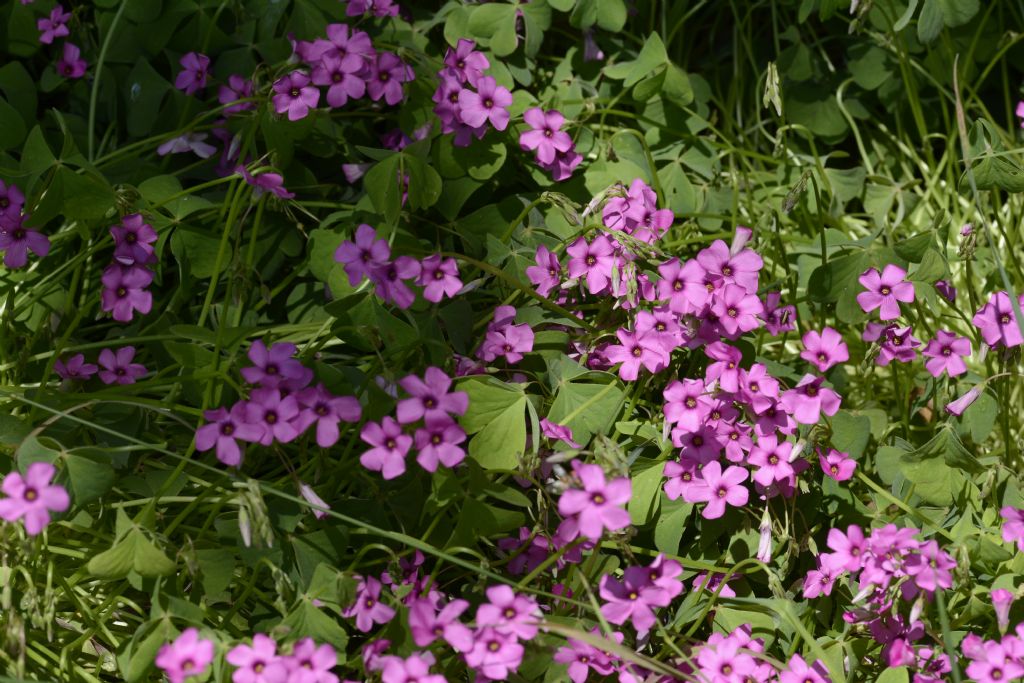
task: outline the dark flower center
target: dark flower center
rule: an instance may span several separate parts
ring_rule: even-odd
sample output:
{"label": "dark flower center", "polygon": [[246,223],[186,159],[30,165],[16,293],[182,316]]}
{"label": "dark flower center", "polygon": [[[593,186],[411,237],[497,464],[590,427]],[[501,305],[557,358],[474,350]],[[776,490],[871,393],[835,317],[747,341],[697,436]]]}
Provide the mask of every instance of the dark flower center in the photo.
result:
{"label": "dark flower center", "polygon": [[813,386],[808,386],[805,390],[805,394],[808,396],[813,397],[818,394],[818,388]]}
{"label": "dark flower center", "polygon": [[728,489],[724,487],[719,487],[716,492],[718,498],[724,498],[726,497],[728,493]]}
{"label": "dark flower center", "polygon": [[431,443],[434,445],[438,445],[442,443],[443,441],[441,435],[435,434],[431,436]]}
{"label": "dark flower center", "polygon": [[751,384],[750,384],[748,388],[749,388],[750,392],[755,393],[759,392],[759,386],[757,383],[753,383]]}
{"label": "dark flower center", "polygon": [[265,668],[265,664],[261,661],[258,661],[253,664],[252,668],[253,672],[257,673],[261,673]]}
{"label": "dark flower center", "polygon": [[596,258],[593,256],[587,256],[585,261],[588,266],[592,266],[596,264]]}
{"label": "dark flower center", "polygon": [[443,271],[437,269],[434,273],[434,279],[436,280],[440,280],[444,279],[445,275]]}
{"label": "dark flower center", "polygon": [[817,357],[820,363],[821,362],[826,362],[827,360],[827,355],[823,353],[819,353]]}
{"label": "dark flower center", "polygon": [[299,88],[292,88],[289,93],[292,98],[299,98],[301,93]]}
{"label": "dark flower center", "polygon": [[231,423],[226,423],[221,426],[221,431],[220,429],[222,435],[229,436],[233,435],[235,430],[235,426]]}
{"label": "dark flower center", "polygon": [[773,454],[773,455],[769,456],[768,460],[769,464],[774,465],[778,464],[779,460],[777,456]]}
{"label": "dark flower center", "polygon": [[834,464],[830,466],[830,471],[833,475],[837,475],[839,472],[839,468],[835,465]]}
{"label": "dark flower center", "polygon": [[737,309],[733,307],[731,307],[726,310],[728,316],[733,318],[737,317],[738,313]]}
{"label": "dark flower center", "polygon": [[397,444],[395,440],[390,438],[385,441],[385,445],[387,449],[391,450],[395,449]]}
{"label": "dark flower center", "polygon": [[666,331],[667,327],[664,323],[659,322],[655,325],[655,329],[660,332],[662,332]]}
{"label": "dark flower center", "polygon": [[677,280],[673,284],[673,290],[676,291],[680,291],[682,290],[684,286],[682,282]]}
{"label": "dark flower center", "polygon": [[28,487],[25,491],[23,496],[25,500],[30,501],[35,501],[38,497],[38,493],[35,488]]}
{"label": "dark flower center", "polygon": [[487,646],[488,650],[491,652],[496,652],[500,650],[501,644],[497,641],[490,641]]}
{"label": "dark flower center", "polygon": [[504,610],[503,614],[506,619],[510,619],[516,616],[516,612],[513,608],[509,607]]}
{"label": "dark flower center", "polygon": [[726,276],[731,276],[733,272],[732,268],[729,266],[724,266],[722,270],[722,274]]}
{"label": "dark flower center", "polygon": [[488,98],[483,101],[483,103],[484,107],[490,109],[488,108],[493,108],[494,104],[493,100],[489,98]]}
{"label": "dark flower center", "polygon": [[0,209],[5,209],[9,207],[10,206],[10,202],[9,198],[5,197],[1,197],[3,198],[0,198]]}
{"label": "dark flower center", "polygon": [[641,347],[635,347],[632,352],[633,357],[641,357],[643,353],[643,351]]}
{"label": "dark flower center", "polygon": [[1010,322],[1010,318],[1009,314],[1003,314],[1000,318],[1000,322],[1003,324],[1007,324]]}
{"label": "dark flower center", "polygon": [[508,353],[512,351],[513,350],[511,345],[506,343],[503,347],[504,352]]}
{"label": "dark flower center", "polygon": [[265,422],[269,424],[275,424],[278,420],[278,415],[272,411],[268,411],[265,415]]}
{"label": "dark flower center", "polygon": [[318,404],[314,410],[316,414],[320,416],[324,416],[328,415],[330,411],[326,405],[322,404]]}
{"label": "dark flower center", "polygon": [[390,75],[386,72],[381,72],[378,77],[380,81],[384,82],[388,82]]}
{"label": "dark flower center", "polygon": [[697,405],[697,400],[691,397],[686,399],[685,404],[687,408],[692,409],[696,407]]}
{"label": "dark flower center", "polygon": [[603,505],[606,501],[605,497],[599,493],[594,493],[591,499],[593,503],[597,505]]}
{"label": "dark flower center", "polygon": [[335,72],[332,76],[332,80],[334,83],[338,83],[342,81],[343,79],[343,74],[339,72]]}
{"label": "dark flower center", "polygon": [[268,364],[265,369],[264,372],[269,375],[277,375],[279,371],[279,367],[274,364]]}
{"label": "dark flower center", "polygon": [[69,75],[73,74],[73,68],[70,64],[66,64],[63,69],[63,71],[65,75]]}
{"label": "dark flower center", "polygon": [[950,356],[952,352],[951,348],[947,347],[942,349],[942,355],[946,356]]}
{"label": "dark flower center", "polygon": [[125,235],[125,242],[132,244],[137,242],[137,236],[134,232],[130,232]]}
{"label": "dark flower center", "polygon": [[114,370],[114,374],[118,376],[123,376],[126,374],[126,370],[123,368],[119,367]]}
{"label": "dark flower center", "polygon": [[13,229],[12,234],[13,238],[17,240],[21,240],[25,238],[26,234],[26,230],[20,227]]}
{"label": "dark flower center", "polygon": [[427,397],[423,399],[423,403],[424,407],[430,409],[434,408],[437,404],[436,400],[432,397]]}
{"label": "dark flower center", "polygon": [[884,296],[889,296],[891,293],[891,289],[888,287],[884,286],[880,289],[880,293]]}
{"label": "dark flower center", "polygon": [[698,435],[699,436],[694,436],[691,441],[691,444],[695,446],[699,447],[703,445],[704,441],[702,437]]}

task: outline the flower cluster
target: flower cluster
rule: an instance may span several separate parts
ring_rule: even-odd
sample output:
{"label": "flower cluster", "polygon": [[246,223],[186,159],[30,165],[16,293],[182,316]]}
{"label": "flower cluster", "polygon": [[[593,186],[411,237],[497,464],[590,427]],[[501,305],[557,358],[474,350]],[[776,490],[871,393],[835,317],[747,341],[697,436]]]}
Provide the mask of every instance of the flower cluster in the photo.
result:
{"label": "flower cluster", "polygon": [[76,380],[83,381],[88,379],[98,372],[100,380],[107,385],[116,384],[121,385],[134,384],[137,379],[145,375],[148,371],[142,364],[134,362],[136,350],[133,346],[125,346],[116,350],[108,349],[101,350],[98,356],[99,367],[95,364],[86,362],[84,354],[76,354],[65,359],[58,359],[54,366],[55,372],[64,380]]}
{"label": "flower cluster", "polygon": [[102,285],[101,304],[103,310],[112,314],[113,319],[119,322],[128,322],[132,320],[136,311],[142,314],[148,314],[152,307],[152,294],[147,289],[154,279],[154,274],[150,267],[157,262],[153,245],[157,238],[157,234],[150,224],[145,222],[140,214],[131,214],[123,217],[120,223],[109,228],[114,241],[115,249],[111,264],[105,269],[101,278]]}
{"label": "flower cluster", "polygon": [[[51,45],[58,38],[67,38],[70,34],[68,23],[72,17],[72,13],[64,10],[63,6],[58,3],[52,8],[47,16],[37,19],[36,26],[40,33],[39,42],[45,45]],[[85,75],[88,64],[81,56],[80,47],[66,40],[62,47],[61,57],[56,64],[56,72],[65,78],[76,79]]]}
{"label": "flower cluster", "polygon": [[621,625],[628,620],[637,631],[637,637],[642,639],[657,621],[654,608],[668,606],[683,590],[683,582],[677,578],[682,572],[681,564],[660,554],[648,567],[635,566],[626,568],[621,580],[607,574],[601,578],[600,597],[605,601],[600,611],[610,623]]}
{"label": "flower cluster", "polygon": [[937,676],[950,670],[948,658],[933,647],[913,645],[925,636],[924,624],[917,618],[921,610],[919,606],[905,616],[899,609],[900,603],[929,599],[937,590],[950,588],[953,583],[951,571],[957,565],[952,557],[939,547],[935,540],[921,541],[914,538],[921,532],[913,528],[901,528],[890,524],[873,529],[866,535],[858,525],[850,525],[845,533],[839,529],[830,529],[826,543],[831,551],[817,556],[818,568],[807,573],[803,587],[804,595],[809,598],[832,594],[836,580],[848,574],[857,582],[860,597],[866,600],[864,604],[847,610],[843,616],[847,623],[866,626],[876,641],[883,646],[882,656],[887,666],[910,666],[927,675]]}
{"label": "flower cluster", "polygon": [[[236,669],[232,673],[233,683],[338,683],[339,679],[331,670],[337,665],[337,653],[329,643],[317,644],[312,638],[306,637],[294,643],[288,652],[280,651],[278,643],[268,635],[258,633],[253,636],[251,644],[238,644],[227,652],[225,660]],[[212,640],[201,638],[197,629],[192,627],[182,632],[175,640],[160,647],[154,662],[165,674],[171,683],[182,683],[188,679],[204,676],[214,657],[215,645]]]}
{"label": "flower cluster", "polygon": [[[966,672],[970,680],[980,683],[996,683],[1024,678],[1024,623],[1018,624],[1013,634],[1003,635],[1001,639],[994,640],[983,639],[976,634],[970,633],[961,641],[960,650],[968,661]],[[1005,632],[1005,625],[1000,629]]]}
{"label": "flower cluster", "polygon": [[757,656],[766,650],[763,639],[753,637],[750,625],[745,623],[728,634],[715,633],[708,638],[707,642],[695,648],[695,655],[690,661],[697,665],[687,664],[680,668],[684,673],[697,676],[708,683],[732,683],[736,681],[749,681],[763,683],[774,681],[781,683],[825,683],[830,680],[825,664],[820,660],[809,663],[798,654],[792,654],[785,669],[777,670],[773,664]]}
{"label": "flower cluster", "polygon": [[334,395],[321,384],[312,387],[313,373],[294,357],[297,351],[295,344],[283,342],[268,346],[258,339],[248,349],[248,358],[254,364],[241,370],[242,377],[253,387],[247,399],[238,400],[230,409],[222,407],[204,412],[207,423],[196,430],[195,438],[196,448],[201,451],[215,450],[217,458],[225,465],[239,467],[245,454],[239,441],[264,445],[292,442],[314,425],[317,444],[324,448],[332,446],[340,437],[339,422],[355,423],[361,419],[362,409],[356,397]]}
{"label": "flower cluster", "polygon": [[43,258],[50,252],[50,240],[37,231],[24,225],[29,216],[24,212],[25,198],[20,189],[13,183],[7,185],[0,179],[0,251],[4,252],[3,265],[8,268],[20,268],[26,266],[28,259],[28,252],[30,251]]}
{"label": "flower cluster", "polygon": [[486,362],[490,363],[503,356],[509,364],[515,364],[522,360],[523,355],[532,351],[535,339],[534,331],[529,324],[524,323],[518,324],[514,323],[517,311],[513,306],[503,305],[497,307],[494,312],[494,316],[489,323],[483,340],[477,351],[477,357]]}
{"label": "flower cluster", "polygon": [[525,111],[523,117],[525,122],[531,128],[520,133],[519,140],[520,147],[525,151],[534,151],[536,161],[543,170],[551,174],[554,181],[562,181],[570,177],[573,171],[582,161],[582,156],[575,151],[575,145],[572,137],[561,129],[565,121],[563,114],[556,110],[545,111],[540,108],[532,108]]}
{"label": "flower cluster", "polygon": [[469,404],[468,394],[460,391],[450,391],[452,380],[443,370],[433,366],[428,368],[422,378],[410,374],[398,382],[409,397],[397,401],[396,417],[386,416],[379,422],[369,421],[363,427],[359,437],[372,447],[360,457],[361,464],[369,470],[380,472],[385,479],[394,479],[406,471],[405,458],[414,443],[417,453],[416,461],[427,472],[436,472],[439,463],[447,467],[454,467],[464,460],[465,452],[459,444],[465,441],[467,435],[452,417],[465,414]]}
{"label": "flower cluster", "polygon": [[454,133],[454,145],[462,147],[468,146],[474,137],[479,140],[486,134],[489,124],[499,131],[504,131],[510,122],[511,91],[499,85],[494,77],[484,75],[484,71],[490,67],[489,61],[483,53],[475,50],[476,44],[473,40],[459,39],[456,49],[448,48],[444,61],[445,67],[438,72],[439,84],[433,95],[435,106],[433,110],[440,120],[442,134]]}
{"label": "flower cluster", "polygon": [[0,517],[9,523],[22,520],[27,534],[31,536],[37,535],[50,523],[50,512],[64,512],[70,507],[70,499],[67,491],[63,486],[51,483],[56,471],[52,464],[45,462],[36,462],[29,465],[23,477],[19,472],[10,472],[3,479],[0,489],[6,497],[0,500]]}
{"label": "flower cluster", "polygon": [[556,535],[567,540],[582,536],[593,541],[599,540],[605,531],[615,531],[626,528],[630,522],[630,516],[623,507],[630,499],[632,488],[629,477],[620,477],[608,482],[601,466],[594,464],[584,464],[575,459],[572,463],[573,473],[580,487],[566,489],[559,499],[558,510],[564,518]]}
{"label": "flower cluster", "polygon": [[335,260],[343,264],[350,283],[355,288],[365,277],[374,284],[376,293],[380,298],[403,309],[410,307],[416,299],[415,293],[405,282],[412,280],[423,289],[423,298],[436,304],[446,297],[454,297],[463,287],[455,259],[437,254],[430,255],[421,260],[402,255],[392,261],[389,243],[383,238],[378,239],[376,231],[370,225],[362,224],[357,228],[353,240],[346,240],[336,249]]}

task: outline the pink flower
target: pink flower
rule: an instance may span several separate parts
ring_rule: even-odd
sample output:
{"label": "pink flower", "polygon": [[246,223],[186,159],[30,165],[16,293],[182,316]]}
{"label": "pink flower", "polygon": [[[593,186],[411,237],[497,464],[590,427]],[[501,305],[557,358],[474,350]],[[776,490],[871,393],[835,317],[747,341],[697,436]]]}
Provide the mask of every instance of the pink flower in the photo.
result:
{"label": "pink flower", "polygon": [[552,110],[545,112],[539,108],[530,108],[523,113],[524,121],[532,128],[520,134],[519,141],[521,148],[525,151],[533,150],[538,162],[542,164],[552,164],[558,152],[568,152],[573,146],[572,137],[567,133],[560,130],[564,122],[564,116],[556,110]]}
{"label": "pink flower", "polygon": [[55,471],[54,465],[46,462],[36,462],[29,465],[24,476],[17,472],[11,472],[5,476],[0,488],[7,497],[0,500],[0,518],[12,522],[22,519],[28,536],[36,536],[50,523],[50,512],[64,512],[70,507],[70,501],[67,491],[63,486],[51,484]]}
{"label": "pink flower", "polygon": [[759,325],[757,317],[763,313],[763,305],[756,295],[748,292],[745,288],[737,284],[726,284],[722,290],[713,300],[712,310],[718,318],[718,323],[726,332],[730,336],[735,336],[756,329]]}
{"label": "pink flower", "polygon": [[719,518],[724,514],[727,504],[736,507],[744,506],[748,502],[749,492],[742,484],[748,477],[748,471],[741,467],[731,465],[723,472],[720,464],[716,460],[706,464],[701,470],[701,479],[695,481],[694,485],[686,491],[684,498],[689,503],[704,502],[708,503],[702,511],[702,516],[707,519]]}
{"label": "pink flower", "polygon": [[484,626],[491,627],[501,633],[509,634],[524,640],[532,640],[537,634],[541,611],[536,601],[529,596],[517,594],[508,585],[495,585],[486,589],[487,602],[478,607],[475,620],[478,628]]}
{"label": "pink flower", "polygon": [[966,409],[975,402],[982,392],[981,386],[975,386],[959,398],[947,404],[945,407],[946,412],[960,417]]}
{"label": "pink flower", "polygon": [[880,317],[882,321],[895,319],[900,316],[899,302],[913,302],[915,295],[913,284],[905,280],[906,271],[894,264],[887,264],[881,274],[874,268],[870,268],[860,275],[858,281],[868,290],[857,295],[857,301],[865,313],[880,308]]}
{"label": "pink flower", "polygon": [[351,286],[356,287],[363,278],[369,276],[371,272],[386,265],[390,258],[390,248],[386,239],[378,239],[374,228],[366,224],[360,224],[355,232],[354,241],[344,241],[337,249],[334,256],[335,260],[343,264]]}
{"label": "pink flower", "polygon": [[476,633],[473,646],[465,655],[466,663],[480,675],[491,680],[505,680],[511,672],[517,670],[521,663],[524,653],[524,648],[513,635],[500,632],[490,627],[480,628]]}
{"label": "pink flower", "polygon": [[674,596],[671,591],[651,581],[647,569],[640,567],[628,567],[621,581],[606,573],[602,578],[599,589],[600,597],[606,602],[601,607],[601,613],[612,624],[624,624],[628,619],[637,631],[638,637],[642,638],[656,622],[654,608],[668,606]]}
{"label": "pink flower", "polygon": [[356,423],[361,419],[362,407],[354,396],[336,396],[329,392],[322,383],[314,387],[306,387],[296,394],[302,410],[298,417],[296,426],[299,431],[303,431],[316,424],[316,442],[322,448],[328,448],[336,443],[340,437],[339,422]]}
{"label": "pink flower", "polygon": [[1009,614],[1011,606],[1014,600],[1014,593],[1006,589],[995,589],[990,592],[990,599],[997,616],[997,625],[1000,633],[1005,633],[1009,624]]}
{"label": "pink flower", "polygon": [[[991,295],[988,302],[973,316],[972,322],[979,328],[986,343],[993,348],[1000,345],[1011,348],[1021,345],[1024,341],[1009,295],[1004,291],[998,291]],[[1024,300],[1024,293],[1018,299],[1019,303]]]}
{"label": "pink flower", "polygon": [[20,221],[25,199],[23,194],[19,188],[13,183],[7,185],[0,179],[0,233],[10,228],[6,226],[13,224],[18,224]]}
{"label": "pink flower", "polygon": [[153,282],[153,273],[147,268],[135,265],[125,266],[116,262],[106,268],[101,277],[103,288],[101,295],[101,309],[112,314],[113,319],[119,322],[127,322],[133,320],[135,310],[144,315],[149,313],[152,307],[152,294],[145,289]]}
{"label": "pink flower", "polygon": [[153,243],[158,239],[158,235],[151,225],[145,222],[139,213],[124,216],[119,224],[112,225],[109,229],[115,243],[114,258],[123,265],[146,264],[155,260]]}
{"label": "pink flower", "polygon": [[461,83],[468,83],[476,88],[479,80],[483,76],[483,72],[490,67],[489,61],[483,53],[475,50],[476,45],[475,41],[460,38],[455,49],[448,47],[444,60],[448,72],[452,74]]}
{"label": "pink flower", "polygon": [[714,380],[718,380],[718,384],[724,391],[735,393],[739,391],[742,370],[739,366],[742,355],[739,349],[717,341],[706,346],[705,352],[709,359],[717,361],[709,364],[705,371],[705,383],[709,384]]}
{"label": "pink flower", "polygon": [[236,668],[232,675],[232,682],[237,683],[286,683],[288,672],[284,657],[277,655],[277,643],[266,634],[258,633],[253,636],[252,645],[239,644],[227,653],[225,660]]}
{"label": "pink flower", "polygon": [[399,401],[396,412],[398,421],[403,424],[414,422],[422,418],[443,418],[449,415],[464,415],[469,405],[468,394],[461,391],[449,392],[453,380],[444,371],[431,365],[425,372],[423,379],[413,375],[406,376],[398,383],[412,397]]}
{"label": "pink flower", "polygon": [[337,665],[337,654],[334,648],[327,643],[318,645],[310,637],[306,637],[296,643],[290,656],[285,661],[288,671],[287,683],[338,683],[338,677],[330,671]]}
{"label": "pink flower", "polygon": [[172,643],[166,643],[160,647],[155,659],[155,665],[164,672],[171,683],[181,683],[190,677],[204,675],[214,656],[214,644],[211,640],[200,639],[198,630],[193,627],[185,630]]}
{"label": "pink flower", "polygon": [[543,296],[548,296],[552,290],[561,283],[561,265],[556,254],[552,253],[545,245],[539,245],[536,250],[535,259],[536,265],[527,267],[525,271],[528,279],[535,285],[538,293]]}
{"label": "pink flower", "polygon": [[723,285],[732,284],[740,286],[748,293],[752,295],[756,294],[758,287],[758,275],[763,265],[763,260],[757,253],[750,249],[740,249],[735,253],[721,240],[717,240],[697,254],[697,260],[704,269],[712,275],[721,278]]}
{"label": "pink flower", "polygon": [[37,19],[37,27],[41,34],[39,38],[40,43],[49,45],[58,37],[65,37],[69,35],[69,30],[66,24],[73,15],[69,12],[65,12],[61,4],[57,4],[51,11],[48,17]]}
{"label": "pink flower", "polygon": [[1002,528],[1002,537],[1005,542],[1017,543],[1019,551],[1024,552],[1024,509],[1020,509],[1010,506],[1005,506],[999,511],[1004,521]]}
{"label": "pink flower", "polygon": [[[586,683],[591,669],[600,676],[609,676],[615,669],[613,662],[613,656],[586,643],[569,637],[566,644],[555,651],[553,658],[555,662],[568,665],[568,677],[575,683]],[[612,632],[612,637],[617,644],[621,644],[624,638],[623,634],[619,632]],[[604,637],[600,630],[596,627],[589,632],[596,637]]]}
{"label": "pink flower", "polygon": [[142,364],[132,362],[135,356],[136,350],[131,346],[126,346],[114,351],[110,349],[104,349],[100,351],[98,359],[99,365],[103,368],[99,372],[99,377],[104,384],[112,384],[116,383],[121,385],[132,384],[140,377],[148,372]]}
{"label": "pink flower", "polygon": [[487,362],[492,362],[501,356],[505,357],[508,363],[517,363],[523,358],[523,354],[532,351],[535,338],[532,328],[527,324],[512,324],[516,314],[516,309],[511,306],[499,306],[495,311],[495,316],[489,325],[483,341],[477,353],[480,358]]}
{"label": "pink flower", "polygon": [[795,472],[791,463],[792,457],[793,443],[785,440],[780,442],[775,434],[761,437],[751,451],[748,463],[759,468],[753,474],[753,480],[765,487],[771,486],[774,482],[786,480],[794,476]]}
{"label": "pink flower", "polygon": [[259,443],[266,446],[272,445],[275,440],[281,443],[291,442],[299,436],[299,416],[300,410],[297,398],[294,394],[283,395],[278,388],[261,387],[252,391],[250,399],[246,404],[246,418],[248,422],[260,426],[264,431]]}
{"label": "pink flower", "polygon": [[311,79],[306,73],[299,71],[294,71],[281,78],[272,85],[275,94],[272,98],[275,110],[279,114],[287,113],[289,121],[293,121],[305,118],[311,108],[315,108],[319,104],[320,90],[310,84]]}
{"label": "pink flower", "polygon": [[930,593],[940,588],[952,588],[952,577],[950,571],[957,565],[950,556],[940,549],[937,542],[932,539],[918,546],[918,552],[908,557],[905,564],[905,572],[912,577],[914,582],[918,588]]}
{"label": "pink flower", "polygon": [[228,79],[227,84],[220,85],[218,91],[218,101],[223,105],[231,105],[224,108],[223,113],[228,116],[255,108],[255,103],[240,101],[253,97],[254,87],[252,81],[238,74],[232,74]]}
{"label": "pink flower", "polygon": [[473,641],[472,634],[468,627],[458,621],[458,617],[470,606],[465,600],[453,600],[438,611],[429,599],[415,599],[409,605],[409,628],[416,646],[426,647],[435,641],[438,637],[442,638],[457,651],[464,652],[472,648]]}
{"label": "pink flower", "polygon": [[299,482],[299,490],[300,494],[305,501],[310,504],[312,513],[316,519],[323,519],[328,517],[328,511],[332,507],[318,495],[312,487],[303,482]]}
{"label": "pink flower", "polygon": [[669,355],[659,343],[650,335],[639,336],[636,332],[620,329],[615,332],[620,344],[607,346],[605,354],[608,361],[613,364],[621,364],[618,371],[620,378],[627,381],[637,380],[641,364],[651,373],[659,372],[667,367],[669,360]]}
{"label": "pink flower", "polygon": [[967,667],[966,672],[970,680],[980,683],[1001,683],[1024,677],[1024,668],[1019,661],[1019,656],[1011,657],[1001,643],[994,641],[986,641],[977,656]]}
{"label": "pink flower", "polygon": [[779,683],[828,683],[829,681],[827,669],[820,660],[816,660],[812,665],[808,665],[802,657],[797,654],[793,654],[788,663],[788,670],[779,673]]}
{"label": "pink flower", "polygon": [[365,633],[371,630],[374,623],[381,624],[389,622],[395,615],[395,610],[380,602],[382,585],[378,579],[371,577],[359,578],[356,591],[356,601],[342,611],[342,615],[350,618],[354,616],[356,620],[356,628],[360,631]]}
{"label": "pink flower", "polygon": [[42,258],[48,254],[50,249],[50,242],[48,238],[37,231],[26,227],[22,223],[25,218],[20,216],[9,225],[5,225],[0,219],[0,250],[5,252],[3,262],[5,267],[13,269],[24,267],[28,260],[28,252],[31,251]]}
{"label": "pink flower", "polygon": [[892,324],[883,329],[881,336],[880,351],[876,361],[877,365],[886,366],[893,360],[900,362],[912,362],[916,357],[916,348],[922,343],[912,333],[912,328],[908,326],[902,328]]}
{"label": "pink flower", "polygon": [[388,657],[385,662],[381,671],[382,683],[447,683],[447,679],[442,674],[431,674],[429,668],[434,662],[434,656],[429,653],[414,653],[405,659],[398,657]]}
{"label": "pink flower", "polygon": [[829,388],[822,386],[825,378],[806,374],[794,388],[783,392],[780,402],[781,406],[794,417],[797,423],[810,425],[817,423],[822,412],[829,416],[835,415],[840,406],[841,398],[836,392]]}
{"label": "pink flower", "polygon": [[578,279],[582,276],[586,277],[588,291],[592,294],[597,294],[609,287],[613,269],[617,260],[610,240],[603,234],[596,237],[589,245],[582,236],[575,241],[565,250],[571,257],[567,265],[568,275],[572,278]]}
{"label": "pink flower", "polygon": [[802,339],[804,349],[799,356],[817,367],[818,371],[823,373],[836,364],[844,362],[850,358],[847,346],[838,332],[830,327],[826,327],[820,334],[812,330],[805,333]]}
{"label": "pink flower", "polygon": [[414,71],[396,55],[389,52],[382,52],[376,55],[376,59],[370,62],[370,69],[367,84],[367,88],[370,98],[374,101],[378,101],[382,98],[390,105],[398,104],[405,96],[401,85],[414,79]]}
{"label": "pink flower", "polygon": [[404,473],[406,469],[405,460],[406,455],[413,442],[413,438],[402,431],[401,425],[390,416],[385,416],[381,423],[369,422],[363,426],[360,436],[362,440],[374,447],[361,455],[360,462],[368,470],[381,472],[384,479],[393,479]]}
{"label": "pink flower", "polygon": [[829,449],[827,455],[823,454],[819,451],[819,461],[822,471],[837,482],[851,479],[857,464],[848,454],[834,449]]}
{"label": "pink flower", "polygon": [[175,82],[175,87],[183,91],[188,95],[192,95],[205,87],[209,73],[210,60],[208,56],[195,52],[189,52],[182,57],[179,62],[182,67],[182,71],[178,73]]}
{"label": "pink flower", "polygon": [[323,55],[313,68],[311,78],[313,84],[321,86],[329,86],[326,97],[326,101],[330,107],[338,108],[345,106],[350,99],[358,99],[364,96],[366,92],[366,81],[363,76],[366,71],[366,63],[363,57],[357,54],[350,54],[343,56],[328,54]]}
{"label": "pink flower", "polygon": [[420,262],[410,256],[400,256],[393,262],[371,270],[369,274],[375,286],[375,291],[384,301],[393,303],[401,309],[409,308],[415,300],[415,295],[405,283],[406,280],[413,280],[419,277],[421,269]]}
{"label": "pink flower", "polygon": [[803,586],[803,593],[806,598],[815,598],[821,595],[830,595],[838,575],[831,569],[827,567],[821,567],[815,570],[810,570],[805,578]]}
{"label": "pink flower", "polygon": [[214,155],[217,151],[214,146],[204,142],[208,136],[201,133],[187,133],[180,136],[173,138],[162,144],[157,149],[157,155],[162,156],[180,153],[192,152],[202,159],[207,159]]}
{"label": "pink flower", "polygon": [[425,418],[426,427],[415,430],[415,443],[417,451],[417,461],[423,469],[429,472],[435,472],[439,462],[447,467],[454,467],[465,459],[465,451],[458,445],[466,440],[466,435],[463,429],[450,417],[445,415]]}
{"label": "pink flower", "polygon": [[765,296],[763,312],[760,317],[765,323],[765,327],[771,336],[777,336],[783,332],[795,330],[796,308],[792,305],[781,305],[781,294],[777,292],[768,292]]}
{"label": "pink flower", "polygon": [[65,361],[60,359],[57,360],[54,366],[55,371],[63,380],[86,380],[97,372],[98,368],[95,364],[87,363],[83,354],[76,354]]}
{"label": "pink flower", "polygon": [[582,445],[573,440],[573,434],[571,429],[567,426],[552,422],[546,418],[541,418],[540,423],[541,431],[544,436],[553,440],[561,440],[572,448],[579,449]]}
{"label": "pink flower", "polygon": [[297,347],[289,342],[281,342],[273,344],[268,348],[262,340],[255,340],[248,349],[247,355],[253,365],[241,369],[241,375],[248,383],[268,388],[278,388],[284,386],[295,388],[305,387],[313,379],[312,371],[302,365],[302,363],[293,357],[297,352]]}
{"label": "pink flower", "polygon": [[80,57],[80,49],[75,45],[69,42],[65,42],[63,47],[62,58],[58,61],[56,66],[57,72],[67,78],[75,79],[80,78],[85,74],[87,67],[86,61]]}
{"label": "pink flower", "polygon": [[488,122],[498,131],[503,131],[507,128],[510,118],[509,108],[512,103],[512,95],[508,89],[498,85],[493,77],[485,76],[476,81],[477,92],[464,88],[459,94],[460,117],[465,124],[474,128],[481,126]]}
{"label": "pink flower", "polygon": [[434,254],[424,258],[421,262],[421,271],[415,283],[424,287],[423,295],[426,300],[436,303],[440,302],[444,297],[452,298],[462,289],[463,284],[459,277],[458,267],[454,258],[442,258],[440,254]]}
{"label": "pink flower", "polygon": [[263,429],[258,425],[247,422],[245,402],[238,402],[229,410],[222,407],[215,410],[204,411],[204,418],[209,422],[197,429],[195,436],[196,449],[202,452],[215,448],[218,460],[226,465],[237,467],[242,463],[243,452],[237,441],[259,442],[263,435]]}
{"label": "pink flower", "polygon": [[923,350],[923,355],[929,358],[925,363],[925,368],[935,377],[939,377],[944,371],[951,377],[960,375],[966,372],[967,368],[963,359],[971,354],[971,342],[966,338],[945,330],[937,330],[935,338],[930,341]]}
{"label": "pink flower", "polygon": [[630,515],[621,507],[629,501],[631,493],[631,484],[628,478],[618,478],[606,483],[605,475],[601,467],[595,464],[582,464],[574,460],[573,469],[583,488],[569,488],[560,497],[558,506],[560,514],[567,518],[573,518],[580,534],[591,540],[599,540],[605,530],[614,531],[627,527],[630,522]]}

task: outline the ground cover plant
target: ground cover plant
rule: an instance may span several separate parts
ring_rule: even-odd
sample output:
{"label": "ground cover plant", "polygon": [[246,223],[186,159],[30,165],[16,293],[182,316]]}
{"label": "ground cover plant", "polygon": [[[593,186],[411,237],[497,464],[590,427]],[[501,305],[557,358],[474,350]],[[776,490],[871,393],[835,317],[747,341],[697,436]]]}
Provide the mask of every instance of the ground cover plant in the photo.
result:
{"label": "ground cover plant", "polygon": [[8,0],[0,3],[0,653],[5,680],[280,683],[514,681],[854,682],[1001,681],[1024,679],[1024,496],[1021,491],[1024,173],[1020,153],[1024,5],[1008,0],[874,0],[394,2],[390,0]]}

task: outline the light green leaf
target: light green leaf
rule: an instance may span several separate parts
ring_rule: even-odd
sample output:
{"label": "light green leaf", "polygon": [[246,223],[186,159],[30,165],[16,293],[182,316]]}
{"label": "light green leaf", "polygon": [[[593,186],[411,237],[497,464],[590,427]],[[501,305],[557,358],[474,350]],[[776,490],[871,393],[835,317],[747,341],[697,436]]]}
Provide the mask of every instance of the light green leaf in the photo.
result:
{"label": "light green leaf", "polygon": [[622,406],[624,396],[616,381],[611,381],[607,384],[593,384],[578,382],[567,382],[560,387],[547,417],[551,421],[571,427],[575,441],[585,445],[595,434],[607,434]]}

